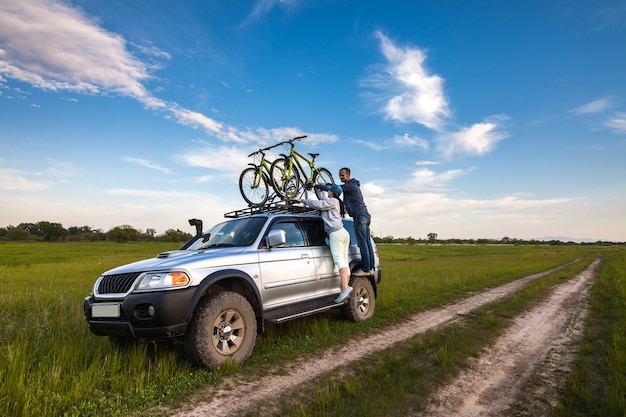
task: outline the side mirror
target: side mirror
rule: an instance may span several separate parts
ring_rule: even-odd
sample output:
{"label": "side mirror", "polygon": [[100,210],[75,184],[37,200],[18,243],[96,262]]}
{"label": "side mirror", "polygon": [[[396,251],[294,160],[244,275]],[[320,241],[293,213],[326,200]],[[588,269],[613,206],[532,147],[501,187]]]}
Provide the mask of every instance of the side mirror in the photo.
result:
{"label": "side mirror", "polygon": [[285,244],[286,240],[286,234],[285,230],[277,229],[278,230],[273,230],[269,232],[266,238],[266,243],[269,248],[276,247]]}

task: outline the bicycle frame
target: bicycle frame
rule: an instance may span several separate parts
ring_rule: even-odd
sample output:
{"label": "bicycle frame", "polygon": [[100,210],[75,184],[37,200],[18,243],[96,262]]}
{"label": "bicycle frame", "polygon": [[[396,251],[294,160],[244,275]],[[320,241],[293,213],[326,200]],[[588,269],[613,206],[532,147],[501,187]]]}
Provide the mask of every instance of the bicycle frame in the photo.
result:
{"label": "bicycle frame", "polygon": [[270,173],[271,161],[268,161],[265,156],[265,151],[269,150],[281,144],[278,144],[265,148],[260,149],[247,156],[251,157],[257,154],[261,154],[261,158],[258,164],[252,163],[247,164],[257,169],[257,175],[255,176],[255,180],[253,186],[255,187],[259,187],[263,173],[264,168],[266,173],[269,177]]}
{"label": "bicycle frame", "polygon": [[260,151],[256,151],[261,153],[261,159],[258,164],[251,163],[247,164],[253,167],[257,170],[257,175],[255,176],[255,180],[253,186],[258,187],[260,186],[261,178],[263,174],[263,168],[268,175],[269,175],[271,163],[266,160],[264,152]]}
{"label": "bicycle frame", "polygon": [[[304,175],[305,182],[313,179],[314,175],[317,170],[315,166],[315,155],[310,160],[305,156],[297,151],[293,142],[294,141],[301,138],[295,138],[290,140],[282,143],[289,143],[291,147],[289,155],[281,154],[283,156],[289,161],[287,171],[286,170],[287,175],[291,175],[294,162],[298,169],[300,173]],[[303,165],[301,161],[306,161],[310,169],[310,175],[304,170]]]}

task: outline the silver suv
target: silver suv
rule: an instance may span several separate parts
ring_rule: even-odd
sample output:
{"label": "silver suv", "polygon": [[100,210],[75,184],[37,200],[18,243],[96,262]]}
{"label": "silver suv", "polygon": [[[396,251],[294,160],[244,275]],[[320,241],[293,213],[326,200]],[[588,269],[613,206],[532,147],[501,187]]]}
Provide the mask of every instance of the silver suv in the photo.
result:
{"label": "silver suv", "polygon": [[[253,350],[257,335],[261,333],[266,322],[281,322],[339,307],[348,319],[355,321],[367,320],[374,314],[376,297],[382,273],[375,244],[376,267],[373,276],[351,276],[351,285],[355,288],[347,300],[340,304],[333,303],[340,292],[340,277],[334,265],[319,212],[302,210],[300,214],[292,210],[285,213],[262,213],[232,212],[225,215],[234,218],[216,225],[203,234],[201,220],[189,220],[198,230],[197,235],[180,250],[161,253],[154,258],[121,266],[103,273],[97,280],[92,294],[84,299],[84,312],[91,331],[98,336],[109,336],[115,343],[165,339],[184,342],[189,357],[198,365],[212,367],[231,361],[241,362],[248,358]],[[352,220],[347,219],[343,222],[351,237],[349,255],[351,272],[360,268],[360,253],[356,243]]]}

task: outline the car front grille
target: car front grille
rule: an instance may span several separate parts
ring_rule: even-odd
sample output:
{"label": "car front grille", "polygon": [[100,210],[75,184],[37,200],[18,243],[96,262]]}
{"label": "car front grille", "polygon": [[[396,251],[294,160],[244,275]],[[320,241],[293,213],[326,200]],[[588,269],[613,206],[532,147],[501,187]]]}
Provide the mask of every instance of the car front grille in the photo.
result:
{"label": "car front grille", "polygon": [[136,279],[141,273],[137,272],[138,273],[132,273],[109,275],[103,276],[98,286],[97,291],[98,295],[111,294],[124,294],[130,291],[132,285]]}

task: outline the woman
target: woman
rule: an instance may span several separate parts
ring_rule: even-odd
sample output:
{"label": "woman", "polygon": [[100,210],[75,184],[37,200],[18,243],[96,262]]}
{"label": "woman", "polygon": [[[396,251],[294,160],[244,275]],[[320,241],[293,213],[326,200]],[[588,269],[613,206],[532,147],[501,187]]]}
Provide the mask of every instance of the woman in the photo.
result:
{"label": "woman", "polygon": [[343,226],[342,218],[345,214],[344,204],[339,198],[342,192],[342,188],[336,184],[333,184],[323,187],[328,189],[328,196],[322,195],[320,200],[305,199],[297,200],[309,207],[322,211],[322,217],[324,224],[324,229],[329,237],[331,254],[335,265],[339,271],[341,282],[341,294],[335,299],[335,303],[340,303],[345,300],[353,289],[349,284],[350,276],[348,266],[348,251],[350,239],[349,233]]}

